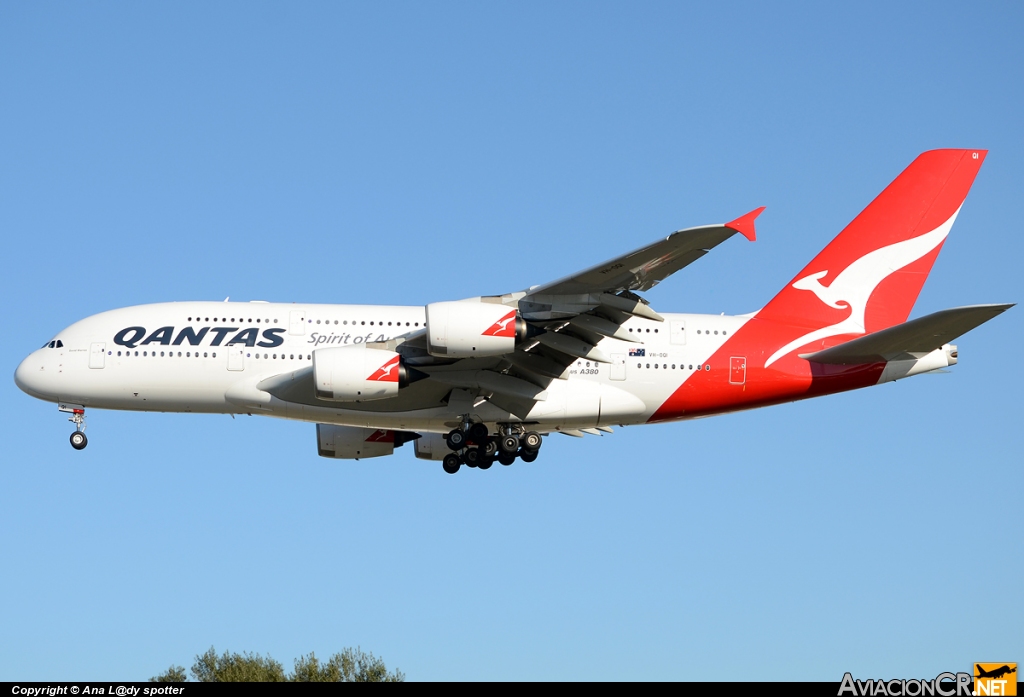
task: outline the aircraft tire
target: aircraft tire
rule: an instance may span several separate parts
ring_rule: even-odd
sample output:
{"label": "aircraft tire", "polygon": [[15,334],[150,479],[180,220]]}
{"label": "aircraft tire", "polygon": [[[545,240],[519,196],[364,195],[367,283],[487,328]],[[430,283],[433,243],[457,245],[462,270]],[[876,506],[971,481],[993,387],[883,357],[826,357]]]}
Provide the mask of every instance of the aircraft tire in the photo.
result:
{"label": "aircraft tire", "polygon": [[466,434],[460,429],[455,429],[446,434],[446,443],[451,450],[456,451],[464,447],[466,442]]}
{"label": "aircraft tire", "polygon": [[522,440],[524,450],[536,452],[540,449],[542,442],[542,437],[539,433],[532,431],[525,434]]}
{"label": "aircraft tire", "polygon": [[488,470],[493,464],[495,460],[491,457],[485,456],[481,456],[478,464],[478,468],[482,470]]}
{"label": "aircraft tire", "polygon": [[520,444],[520,439],[514,435],[506,435],[501,440],[501,452],[514,455],[519,450]]}
{"label": "aircraft tire", "polygon": [[516,454],[503,453],[499,453],[497,458],[500,463],[505,466],[509,466],[513,464],[516,458]]}
{"label": "aircraft tire", "polygon": [[469,436],[472,441],[478,445],[483,445],[489,436],[489,430],[485,423],[474,423],[469,430]]}
{"label": "aircraft tire", "polygon": [[489,438],[486,442],[486,444],[481,446],[482,456],[494,459],[499,450],[499,445],[497,439]]}
{"label": "aircraft tire", "polygon": [[469,448],[464,455],[465,464],[470,467],[477,467],[480,462],[480,453],[478,448]]}
{"label": "aircraft tire", "polygon": [[536,460],[538,456],[538,451],[523,450],[519,456],[524,462],[532,462]]}
{"label": "aircraft tire", "polygon": [[461,466],[460,457],[454,453],[448,453],[443,460],[443,468],[446,473],[450,474],[454,474],[458,472]]}
{"label": "aircraft tire", "polygon": [[88,442],[87,438],[84,432],[76,431],[71,434],[70,441],[73,448],[77,450],[82,450],[87,446]]}

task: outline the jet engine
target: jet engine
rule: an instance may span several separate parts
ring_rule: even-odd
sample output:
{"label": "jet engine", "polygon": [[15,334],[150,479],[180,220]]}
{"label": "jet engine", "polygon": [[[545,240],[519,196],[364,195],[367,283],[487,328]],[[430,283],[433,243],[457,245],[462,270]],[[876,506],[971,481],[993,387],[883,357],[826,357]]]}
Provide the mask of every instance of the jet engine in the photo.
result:
{"label": "jet engine", "polygon": [[415,454],[416,458],[421,459],[441,461],[448,454],[452,452],[445,439],[445,435],[440,433],[425,433],[415,442]]}
{"label": "jet engine", "polygon": [[408,432],[324,424],[317,424],[317,432],[318,452],[320,456],[339,459],[361,459],[391,455],[396,448],[411,440],[418,438],[418,434]]}
{"label": "jet engine", "polygon": [[358,345],[317,349],[313,353],[313,367],[316,397],[323,400],[358,402],[384,399],[396,396],[400,388],[411,382],[409,372],[401,363],[401,356],[393,351]]}
{"label": "jet engine", "polygon": [[501,355],[513,352],[517,342],[526,337],[527,324],[518,314],[516,309],[499,303],[483,301],[477,298],[469,300],[433,303],[426,306],[426,330],[428,351],[432,356],[464,358]]}

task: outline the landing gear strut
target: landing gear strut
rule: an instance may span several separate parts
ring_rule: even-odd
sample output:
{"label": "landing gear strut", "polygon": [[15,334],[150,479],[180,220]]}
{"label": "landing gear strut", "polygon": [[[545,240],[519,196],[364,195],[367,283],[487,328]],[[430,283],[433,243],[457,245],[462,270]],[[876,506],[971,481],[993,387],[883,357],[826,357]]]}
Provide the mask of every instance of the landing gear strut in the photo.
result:
{"label": "landing gear strut", "polygon": [[85,411],[84,407],[60,404],[58,407],[59,411],[72,414],[68,420],[75,424],[76,430],[70,437],[70,442],[73,448],[77,450],[82,450],[87,446],[88,440],[84,432],[86,427],[85,422]]}

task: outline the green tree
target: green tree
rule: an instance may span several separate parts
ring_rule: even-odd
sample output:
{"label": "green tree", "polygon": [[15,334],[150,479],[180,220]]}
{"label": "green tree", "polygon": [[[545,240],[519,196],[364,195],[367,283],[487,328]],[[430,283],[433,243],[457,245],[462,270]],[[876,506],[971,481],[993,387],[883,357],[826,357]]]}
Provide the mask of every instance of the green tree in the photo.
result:
{"label": "green tree", "polygon": [[399,670],[389,673],[383,660],[370,653],[363,652],[360,648],[346,648],[340,653],[333,654],[326,662],[322,662],[312,653],[294,660],[294,671],[288,680],[296,682],[404,682],[406,676]]}
{"label": "green tree", "polygon": [[272,658],[250,653],[243,654],[226,652],[218,656],[215,650],[212,646],[206,653],[197,656],[191,670],[193,677],[200,682],[283,682],[287,680],[282,664]]}
{"label": "green tree", "polygon": [[[249,653],[242,654],[227,652],[219,655],[212,646],[205,654],[197,655],[190,671],[194,679],[203,682],[405,682],[405,675],[399,669],[389,672],[383,660],[358,648],[347,648],[322,662],[313,652],[294,660],[294,671],[286,676],[282,664],[268,656]],[[172,665],[166,672],[150,679],[150,682],[183,682],[188,679],[184,667]]]}
{"label": "green tree", "polygon": [[187,681],[187,674],[184,667],[172,665],[166,672],[154,677],[150,678],[149,682],[160,683],[174,683]]}

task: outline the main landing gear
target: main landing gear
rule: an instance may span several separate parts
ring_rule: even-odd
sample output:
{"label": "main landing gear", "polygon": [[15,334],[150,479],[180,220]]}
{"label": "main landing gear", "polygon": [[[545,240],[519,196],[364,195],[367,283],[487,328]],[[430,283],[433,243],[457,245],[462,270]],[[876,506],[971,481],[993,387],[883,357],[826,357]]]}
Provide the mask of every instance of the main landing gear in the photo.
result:
{"label": "main landing gear", "polygon": [[453,451],[443,458],[443,470],[450,474],[455,474],[463,464],[469,467],[484,470],[489,469],[495,461],[507,466],[513,464],[517,457],[526,462],[536,461],[542,442],[542,435],[533,431],[523,433],[523,427],[516,425],[499,425],[499,436],[492,436],[484,423],[475,423],[466,427],[456,428],[446,435],[447,446]]}
{"label": "main landing gear", "polygon": [[71,434],[70,439],[71,446],[77,450],[82,450],[87,446],[88,440],[84,432],[86,427],[85,422],[85,411],[84,407],[60,404],[59,411],[72,414],[68,420],[75,424],[76,430]]}

